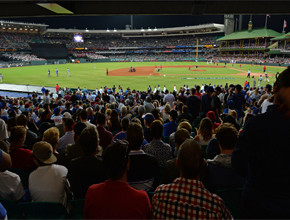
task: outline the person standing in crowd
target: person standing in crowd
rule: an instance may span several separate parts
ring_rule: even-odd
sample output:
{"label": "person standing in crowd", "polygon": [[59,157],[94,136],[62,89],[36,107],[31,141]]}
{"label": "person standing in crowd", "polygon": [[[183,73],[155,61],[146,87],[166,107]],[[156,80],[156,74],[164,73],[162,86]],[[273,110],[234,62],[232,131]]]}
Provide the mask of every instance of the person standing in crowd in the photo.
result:
{"label": "person standing in crowd", "polygon": [[239,136],[236,146],[232,154],[232,165],[238,173],[246,178],[246,182],[244,188],[242,206],[242,218],[254,219],[257,218],[272,218],[276,219],[285,218],[289,218],[290,214],[289,203],[290,205],[290,188],[289,190],[290,179],[289,172],[290,168],[289,159],[290,149],[288,145],[290,141],[290,116],[290,98],[289,94],[290,88],[290,69],[289,67],[281,73],[274,84],[274,105],[269,106],[266,113],[258,115],[248,120]]}

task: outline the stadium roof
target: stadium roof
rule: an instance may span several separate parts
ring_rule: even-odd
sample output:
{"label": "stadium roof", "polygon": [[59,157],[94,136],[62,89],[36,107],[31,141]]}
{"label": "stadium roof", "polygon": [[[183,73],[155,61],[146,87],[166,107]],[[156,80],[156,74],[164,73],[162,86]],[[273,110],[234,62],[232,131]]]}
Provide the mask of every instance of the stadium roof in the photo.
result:
{"label": "stadium roof", "polygon": [[271,39],[272,41],[276,41],[290,39],[290,33],[284,34],[286,33],[282,34],[282,35]]}
{"label": "stadium roof", "polygon": [[250,31],[246,30],[242,31],[238,31],[228,35],[217,40],[220,41],[235,40],[246,39],[265,38],[269,37],[270,38],[277,37],[281,36],[281,33],[279,33],[271,29],[259,28],[261,29],[254,29]]}
{"label": "stadium roof", "polygon": [[76,33],[87,34],[122,34],[123,37],[139,37],[137,36],[143,37],[166,36],[172,36],[189,35],[208,34],[219,33],[223,33],[224,31],[224,25],[222,24],[217,24],[213,23],[211,24],[204,24],[192,26],[179,27],[163,28],[140,29],[134,29],[132,30],[128,29],[116,30],[118,29],[108,30],[110,29],[104,30],[92,30],[84,29],[86,30],[76,29],[47,29],[46,32],[47,34],[51,33],[66,34],[72,34]]}
{"label": "stadium roof", "polygon": [[265,1],[261,0],[219,0],[221,1],[213,0],[69,0],[58,0],[54,1],[50,0],[1,0],[0,3],[1,13],[1,17],[49,16],[70,15],[149,15],[189,15],[238,14],[289,14],[290,1],[286,0]]}

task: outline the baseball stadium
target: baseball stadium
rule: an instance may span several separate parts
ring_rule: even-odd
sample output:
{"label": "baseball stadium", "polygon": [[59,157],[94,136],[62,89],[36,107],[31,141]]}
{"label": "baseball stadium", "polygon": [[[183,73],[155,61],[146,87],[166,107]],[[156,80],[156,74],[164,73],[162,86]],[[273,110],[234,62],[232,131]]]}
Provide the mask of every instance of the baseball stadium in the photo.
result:
{"label": "baseball stadium", "polygon": [[[26,24],[2,21],[2,26],[0,30],[2,34],[1,71],[3,83],[53,87],[57,84],[61,87],[75,88],[86,87],[91,90],[105,86],[111,87],[116,84],[145,91],[149,85],[154,86],[165,85],[169,88],[176,86],[204,84],[221,85],[225,83],[232,84],[243,84],[247,81],[253,84],[253,79],[246,79],[249,69],[256,79],[261,75],[265,77],[263,69],[266,64],[270,83],[275,82],[275,74],[282,71],[289,64],[288,51],[287,36],[270,29],[251,29],[253,24],[249,24],[249,29],[245,31],[235,32],[224,37],[224,24],[208,24],[195,26],[157,29],[123,30],[114,31],[102,30],[49,29],[47,25],[37,24]],[[130,71],[131,66],[135,68],[134,72]],[[55,74],[56,69],[59,75]]]}
{"label": "baseball stadium", "polygon": [[281,0],[273,1],[190,1],[140,0],[136,1],[112,0],[71,1],[9,0],[0,2],[0,123],[0,219],[271,219],[290,219],[289,161],[290,147],[290,34],[288,25],[290,2]]}

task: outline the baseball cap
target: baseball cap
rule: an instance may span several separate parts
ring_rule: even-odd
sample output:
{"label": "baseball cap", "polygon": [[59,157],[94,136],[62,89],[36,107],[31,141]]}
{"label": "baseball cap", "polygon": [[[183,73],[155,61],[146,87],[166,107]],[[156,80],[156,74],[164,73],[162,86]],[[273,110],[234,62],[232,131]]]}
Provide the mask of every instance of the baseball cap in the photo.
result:
{"label": "baseball cap", "polygon": [[58,107],[54,109],[53,113],[55,114],[59,114],[60,110],[60,108]]}
{"label": "baseball cap", "polygon": [[215,115],[216,114],[212,111],[208,111],[206,114],[206,118],[207,116],[211,121],[215,121],[216,120]]}
{"label": "baseball cap", "polygon": [[144,115],[141,117],[147,121],[145,122],[152,123],[154,121],[154,117],[152,113],[148,113]]}
{"label": "baseball cap", "polygon": [[178,116],[178,114],[176,110],[171,110],[169,113],[170,117],[171,116],[175,121]]}
{"label": "baseball cap", "polygon": [[72,118],[71,114],[69,112],[65,112],[63,115],[63,119]]}
{"label": "baseball cap", "polygon": [[33,155],[41,162],[45,164],[52,164],[57,161],[57,159],[55,155],[53,154],[53,150],[52,145],[45,141],[41,141],[36,143],[33,146]]}
{"label": "baseball cap", "polygon": [[213,94],[214,90],[212,86],[208,86],[206,90],[208,92],[212,92]]}

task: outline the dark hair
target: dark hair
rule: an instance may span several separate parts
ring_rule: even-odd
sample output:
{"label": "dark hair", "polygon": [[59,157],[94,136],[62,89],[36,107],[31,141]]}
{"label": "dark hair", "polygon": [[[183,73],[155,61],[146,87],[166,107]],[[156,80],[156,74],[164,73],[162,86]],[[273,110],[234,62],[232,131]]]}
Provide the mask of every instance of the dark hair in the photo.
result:
{"label": "dark hair", "polygon": [[128,128],[127,133],[127,141],[129,142],[129,146],[130,150],[139,150],[144,139],[143,130],[141,125],[137,123],[133,123],[131,122]]}
{"label": "dark hair", "polygon": [[178,153],[178,165],[182,173],[183,177],[189,179],[193,179],[198,177],[202,169],[203,161],[202,150],[200,146],[197,142],[192,139],[186,139],[181,145],[179,148]]}
{"label": "dark hair", "polygon": [[84,154],[89,155],[90,155],[97,152],[97,149],[99,141],[99,137],[98,132],[95,126],[89,126],[83,130],[80,136],[79,141],[80,145],[83,150]]}
{"label": "dark hair", "polygon": [[216,130],[216,138],[223,149],[233,149],[235,145],[237,142],[238,137],[238,133],[236,129],[233,124],[227,123],[222,123]]}
{"label": "dark hair", "polygon": [[196,93],[196,89],[195,88],[191,88],[191,90],[190,90],[193,95]]}
{"label": "dark hair", "polygon": [[21,114],[21,115],[17,117],[16,121],[17,125],[23,126],[26,127],[27,125],[27,117],[23,114]]}
{"label": "dark hair", "polygon": [[64,122],[64,126],[65,126],[67,130],[72,131],[73,130],[74,120],[70,118],[67,118]]}
{"label": "dark hair", "polygon": [[201,134],[204,140],[207,141],[211,139],[212,138],[213,130],[213,126],[211,120],[207,117],[206,117],[202,119],[200,123],[200,126],[198,130],[198,134]]}
{"label": "dark hair", "polygon": [[16,142],[23,138],[25,138],[26,134],[26,128],[25,128],[22,126],[16,126],[11,129],[10,138],[10,142]]}
{"label": "dark hair", "polygon": [[234,125],[237,130],[240,130],[240,125],[238,124],[233,116],[228,114],[225,114],[223,121],[223,123],[230,123]]}
{"label": "dark hair", "polygon": [[123,131],[127,131],[128,127],[129,127],[130,121],[127,117],[123,117],[125,118],[122,118],[121,122],[121,126]]}
{"label": "dark hair", "polygon": [[180,128],[180,129],[176,131],[174,135],[175,142],[179,147],[186,139],[190,138],[190,133],[188,132],[189,131],[183,128]]}
{"label": "dark hair", "polygon": [[189,110],[187,105],[183,105],[182,110],[183,113],[188,113]]}
{"label": "dark hair", "polygon": [[159,139],[161,139],[163,134],[163,125],[160,120],[156,120],[154,121],[153,121],[150,127],[150,132],[152,136],[152,138]]}
{"label": "dark hair", "polygon": [[287,69],[286,69],[281,73],[280,73],[276,79],[275,86],[276,86],[276,90],[277,92],[280,88],[285,87],[290,87],[290,66],[288,66]]}
{"label": "dark hair", "polygon": [[80,119],[85,120],[89,119],[88,118],[88,114],[86,110],[84,109],[82,110],[81,111],[79,114]]}
{"label": "dark hair", "polygon": [[86,128],[86,124],[81,122],[78,122],[74,127],[74,133],[78,136],[80,136],[82,131]]}
{"label": "dark hair", "polygon": [[269,84],[268,83],[265,87],[269,93],[270,91],[271,93],[272,88],[273,87]]}
{"label": "dark hair", "polygon": [[106,118],[105,114],[103,113],[99,113],[97,116],[97,124],[101,124],[101,125],[105,124]]}
{"label": "dark hair", "polygon": [[126,168],[128,161],[128,152],[129,154],[128,147],[128,142],[124,141],[117,141],[106,148],[103,153],[103,163],[106,175],[107,178],[113,180],[117,180],[121,178],[126,170]]}

